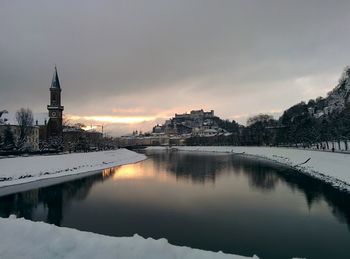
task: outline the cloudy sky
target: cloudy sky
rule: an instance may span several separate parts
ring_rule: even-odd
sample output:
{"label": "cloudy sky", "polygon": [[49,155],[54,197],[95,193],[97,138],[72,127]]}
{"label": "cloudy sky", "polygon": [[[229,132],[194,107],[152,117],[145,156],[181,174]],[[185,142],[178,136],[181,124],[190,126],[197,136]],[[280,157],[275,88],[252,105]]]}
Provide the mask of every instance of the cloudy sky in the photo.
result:
{"label": "cloudy sky", "polygon": [[263,0],[178,0],[108,1],[72,0],[48,1],[5,0],[0,2],[0,110],[16,111],[19,107],[29,107],[36,113],[44,113],[48,102],[49,88],[54,66],[58,66],[66,115],[74,122],[80,120],[88,124],[104,124],[107,131],[115,135],[123,134],[136,129],[146,130],[174,114],[202,108],[208,110],[214,109],[217,115],[244,123],[248,116],[260,113],[270,113],[276,115],[295,103],[324,95],[334,87],[344,67],[350,64],[350,0]]}

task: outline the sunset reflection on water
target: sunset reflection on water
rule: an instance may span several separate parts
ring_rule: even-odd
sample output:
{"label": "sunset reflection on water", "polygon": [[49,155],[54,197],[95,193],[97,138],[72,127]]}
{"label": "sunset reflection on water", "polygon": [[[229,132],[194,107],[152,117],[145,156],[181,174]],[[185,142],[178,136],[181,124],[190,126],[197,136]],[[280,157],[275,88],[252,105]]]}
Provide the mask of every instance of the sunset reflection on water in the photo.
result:
{"label": "sunset reflection on water", "polygon": [[164,180],[168,179],[170,176],[165,174],[165,172],[155,173],[157,172],[151,169],[153,168],[146,168],[150,166],[148,166],[142,163],[135,163],[137,164],[132,164],[120,166],[103,170],[102,174],[104,178],[107,177],[112,177],[112,179],[116,181],[121,180],[138,180],[155,178],[159,179]]}

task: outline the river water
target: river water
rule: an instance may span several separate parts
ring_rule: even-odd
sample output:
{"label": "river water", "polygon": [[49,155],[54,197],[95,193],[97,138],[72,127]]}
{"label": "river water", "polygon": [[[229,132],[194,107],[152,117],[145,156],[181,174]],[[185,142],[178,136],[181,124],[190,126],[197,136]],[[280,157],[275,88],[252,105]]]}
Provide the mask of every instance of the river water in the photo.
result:
{"label": "river water", "polygon": [[171,244],[249,256],[256,254],[261,258],[289,258],[293,257],[316,258],[350,258],[350,195],[337,191],[325,184],[294,171],[265,162],[230,154],[189,153],[184,152],[147,151],[149,159],[139,163],[108,169],[94,175],[80,179],[55,185],[0,197],[0,217],[7,217],[12,214],[36,221],[42,221],[76,229],[115,236],[131,236],[137,233],[143,237],[166,238]]}

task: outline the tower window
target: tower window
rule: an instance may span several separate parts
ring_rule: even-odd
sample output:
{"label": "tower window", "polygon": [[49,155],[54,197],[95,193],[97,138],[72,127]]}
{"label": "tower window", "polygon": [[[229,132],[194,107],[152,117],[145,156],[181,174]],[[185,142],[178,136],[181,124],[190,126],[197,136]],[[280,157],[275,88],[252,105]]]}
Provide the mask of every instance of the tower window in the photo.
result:
{"label": "tower window", "polygon": [[52,96],[52,102],[55,103],[57,102],[57,95],[53,93]]}

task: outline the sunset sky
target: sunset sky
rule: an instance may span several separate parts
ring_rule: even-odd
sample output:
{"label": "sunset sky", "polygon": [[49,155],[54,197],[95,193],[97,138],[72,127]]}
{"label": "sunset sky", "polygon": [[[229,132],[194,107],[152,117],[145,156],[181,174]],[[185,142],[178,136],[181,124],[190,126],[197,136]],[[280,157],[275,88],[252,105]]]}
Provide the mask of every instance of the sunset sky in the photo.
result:
{"label": "sunset sky", "polygon": [[53,71],[56,63],[61,82],[64,111],[71,121],[97,125],[104,124],[107,132],[113,135],[125,134],[134,130],[150,130],[155,123],[160,123],[174,114],[202,108],[206,110],[213,109],[218,116],[244,123],[248,116],[260,113],[268,113],[278,116],[281,111],[298,102],[326,95],[336,84],[344,67],[349,64],[350,50],[350,1],[303,0],[226,0],[195,0],[93,1],[64,0],[56,1],[40,0],[22,1],[14,0],[0,2],[0,108],[13,112],[22,107],[30,107],[36,115],[45,113],[49,98],[49,88]]}

